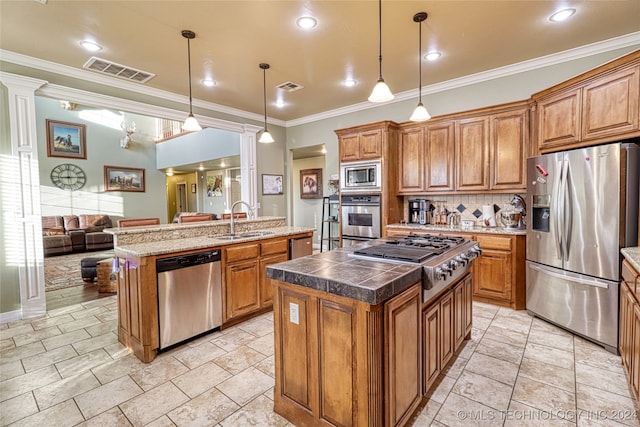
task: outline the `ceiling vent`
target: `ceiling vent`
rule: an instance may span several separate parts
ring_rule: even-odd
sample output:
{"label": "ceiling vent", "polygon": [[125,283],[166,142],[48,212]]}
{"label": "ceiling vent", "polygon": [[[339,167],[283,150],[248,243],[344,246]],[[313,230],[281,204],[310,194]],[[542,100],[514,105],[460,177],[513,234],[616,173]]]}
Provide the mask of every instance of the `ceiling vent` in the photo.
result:
{"label": "ceiling vent", "polygon": [[150,73],[102,59],[95,57],[91,57],[83,66],[83,68],[89,70],[135,82],[140,83],[145,83],[154,77],[155,77],[155,74]]}
{"label": "ceiling vent", "polygon": [[281,89],[288,92],[293,92],[303,88],[303,86],[289,81],[283,83],[276,86],[278,89]]}

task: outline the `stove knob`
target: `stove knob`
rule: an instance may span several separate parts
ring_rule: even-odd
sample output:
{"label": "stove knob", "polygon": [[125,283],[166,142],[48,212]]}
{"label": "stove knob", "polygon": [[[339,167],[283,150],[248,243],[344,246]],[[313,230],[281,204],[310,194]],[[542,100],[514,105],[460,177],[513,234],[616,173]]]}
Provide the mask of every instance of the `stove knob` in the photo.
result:
{"label": "stove knob", "polygon": [[447,264],[446,263],[444,264],[440,267],[444,274],[448,273],[451,276],[453,272],[451,267]]}
{"label": "stove knob", "polygon": [[462,266],[466,266],[469,260],[465,253],[459,255],[454,259],[458,262],[462,264]]}
{"label": "stove knob", "polygon": [[471,252],[474,256],[478,256],[478,257],[482,255],[482,251],[478,245],[475,246],[471,248]]}
{"label": "stove knob", "polygon": [[460,264],[454,259],[449,262],[449,265],[452,270],[456,270]]}
{"label": "stove knob", "polygon": [[435,276],[436,280],[440,279],[441,280],[446,280],[446,272],[440,267],[436,267],[435,272]]}

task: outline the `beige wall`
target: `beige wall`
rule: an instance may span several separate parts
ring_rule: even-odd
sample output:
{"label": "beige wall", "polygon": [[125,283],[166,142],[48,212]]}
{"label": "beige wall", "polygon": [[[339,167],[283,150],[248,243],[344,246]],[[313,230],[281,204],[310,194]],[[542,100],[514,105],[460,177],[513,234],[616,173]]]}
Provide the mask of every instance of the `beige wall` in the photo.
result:
{"label": "beige wall", "polygon": [[313,238],[313,245],[319,247],[320,232],[322,217],[322,209],[323,199],[301,199],[300,171],[307,169],[322,169],[322,176],[323,180],[322,185],[323,194],[327,193],[327,184],[328,178],[326,174],[325,160],[325,156],[320,156],[296,160],[292,162],[291,177],[292,187],[291,195],[294,204],[293,215],[293,225],[303,227],[307,227],[316,228]]}

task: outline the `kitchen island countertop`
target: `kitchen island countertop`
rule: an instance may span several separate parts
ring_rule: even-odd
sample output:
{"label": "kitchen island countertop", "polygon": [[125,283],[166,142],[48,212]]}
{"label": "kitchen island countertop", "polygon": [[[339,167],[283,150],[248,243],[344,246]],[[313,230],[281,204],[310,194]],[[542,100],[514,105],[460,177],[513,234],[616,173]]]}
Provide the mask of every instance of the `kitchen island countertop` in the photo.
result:
{"label": "kitchen island countertop", "polygon": [[444,232],[448,233],[453,232],[480,234],[492,234],[515,235],[526,235],[526,229],[520,229],[500,227],[480,227],[476,226],[468,228],[465,228],[460,225],[453,226],[443,225],[427,225],[403,223],[387,224],[387,230],[409,231],[418,232]]}
{"label": "kitchen island countertop", "polygon": [[374,305],[384,302],[422,279],[422,267],[418,264],[399,264],[367,260],[352,257],[353,249],[369,245],[364,244],[317,254],[273,265],[267,266],[267,277],[277,280],[365,302]]}
{"label": "kitchen island countertop", "polygon": [[634,268],[638,271],[640,271],[640,247],[630,247],[626,248],[621,248],[621,252],[624,256]]}
{"label": "kitchen island countertop", "polygon": [[128,256],[145,257],[149,256],[170,254],[199,249],[208,249],[233,244],[265,239],[292,235],[315,231],[315,228],[288,226],[282,226],[263,229],[259,231],[267,231],[272,233],[266,235],[242,238],[235,238],[232,240],[224,240],[215,235],[202,235],[195,237],[188,237],[157,241],[148,241],[137,243],[132,243],[115,246],[115,251],[118,256]]}

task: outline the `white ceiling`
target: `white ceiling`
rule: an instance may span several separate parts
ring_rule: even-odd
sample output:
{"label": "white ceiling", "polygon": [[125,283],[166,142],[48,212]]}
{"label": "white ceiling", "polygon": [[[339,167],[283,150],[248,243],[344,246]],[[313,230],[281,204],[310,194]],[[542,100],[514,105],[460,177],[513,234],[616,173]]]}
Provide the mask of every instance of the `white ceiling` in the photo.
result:
{"label": "white ceiling", "polygon": [[[187,44],[180,31],[191,29],[198,35],[191,43],[193,98],[257,114],[263,114],[263,75],[257,64],[267,61],[272,67],[267,71],[268,117],[287,121],[366,101],[378,77],[378,2],[374,0],[344,1],[271,1],[88,1],[49,0],[46,5],[34,0],[0,0],[0,49],[80,69],[91,55],[156,74],[145,86],[188,96]],[[423,25],[423,51],[434,49],[444,53],[438,62],[423,62],[423,85],[430,85],[564,51],[640,31],[640,0],[602,1],[585,0],[543,1],[415,1],[383,0],[382,5],[383,75],[394,94],[418,87],[418,26],[412,19],[415,13],[425,11],[430,15]],[[547,17],[562,4],[576,8],[578,12],[566,23],[551,23]],[[295,19],[303,15],[314,15],[318,21],[317,29],[305,32],[296,27]],[[102,51],[92,54],[80,49],[79,41],[92,38],[104,47]],[[276,85],[287,81],[303,85],[303,89],[290,93],[275,89]],[[356,87],[346,88],[340,84],[347,76],[358,80]],[[216,87],[206,88],[200,83],[206,76],[216,81]],[[280,96],[286,107],[278,108],[273,105]]]}

